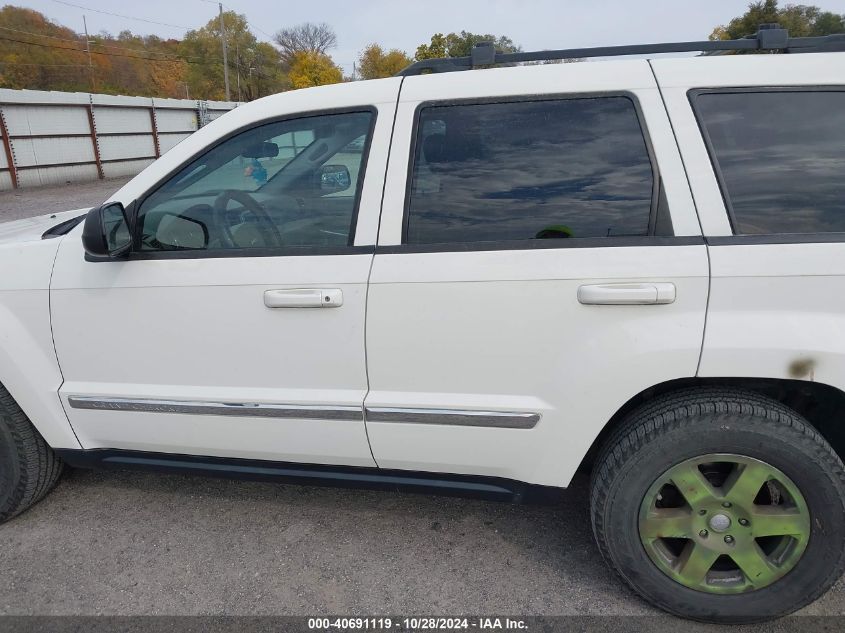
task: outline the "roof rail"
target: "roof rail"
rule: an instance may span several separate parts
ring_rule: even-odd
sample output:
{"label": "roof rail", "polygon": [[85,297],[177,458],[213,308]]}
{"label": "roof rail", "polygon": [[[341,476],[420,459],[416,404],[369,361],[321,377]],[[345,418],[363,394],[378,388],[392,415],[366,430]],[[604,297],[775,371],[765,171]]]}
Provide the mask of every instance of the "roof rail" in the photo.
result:
{"label": "roof rail", "polygon": [[470,56],[463,57],[427,59],[416,62],[399,72],[397,76],[411,76],[423,74],[460,71],[501,64],[585,58],[688,52],[702,52],[706,54],[716,54],[733,51],[779,51],[790,53],[845,51],[845,34],[810,37],[789,37],[788,31],[775,24],[763,24],[754,35],[735,40],[717,40],[569,49],[528,52],[504,53],[496,52],[493,42],[480,42],[473,47]]}

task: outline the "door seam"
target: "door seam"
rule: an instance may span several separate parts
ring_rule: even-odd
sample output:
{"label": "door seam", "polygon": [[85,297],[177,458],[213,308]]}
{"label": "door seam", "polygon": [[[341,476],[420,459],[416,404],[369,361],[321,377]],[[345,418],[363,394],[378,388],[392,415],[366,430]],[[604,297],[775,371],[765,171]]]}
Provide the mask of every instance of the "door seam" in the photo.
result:
{"label": "door seam", "polygon": [[652,74],[674,139],[685,177],[701,234],[704,238],[704,243],[707,266],[707,289],[704,318],[698,359],[695,372],[695,377],[699,377],[703,357],[709,313],[709,307],[712,288],[712,271],[710,247],[707,243],[700,217],[697,201],[691,183],[688,171],[674,125],[672,118],[669,112],[659,79],[656,73],[651,60],[649,58],[648,63]]}
{"label": "door seam", "polygon": [[[376,460],[369,434],[366,411],[366,402],[371,390],[369,370],[368,345],[369,311],[370,285],[376,254],[372,255],[366,283],[364,314],[364,352],[366,391],[362,404],[362,417],[366,438],[372,459],[377,469],[381,468]],[[398,114],[398,109],[405,78],[402,76],[397,93],[387,155],[385,165],[382,192],[379,208],[379,217],[377,225],[376,244],[378,246],[382,218],[384,210],[384,203],[390,162],[394,147],[393,142]]]}

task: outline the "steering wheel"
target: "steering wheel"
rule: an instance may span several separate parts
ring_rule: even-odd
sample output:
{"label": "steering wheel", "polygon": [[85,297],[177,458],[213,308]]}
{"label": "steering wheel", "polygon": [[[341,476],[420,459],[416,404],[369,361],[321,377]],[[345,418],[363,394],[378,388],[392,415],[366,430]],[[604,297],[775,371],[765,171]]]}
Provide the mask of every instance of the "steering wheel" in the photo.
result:
{"label": "steering wheel", "polygon": [[281,236],[276,225],[263,207],[248,193],[238,190],[225,190],[216,197],[213,203],[213,214],[215,225],[220,228],[220,238],[226,248],[243,248],[235,242],[228,219],[228,203],[233,200],[239,203],[247,211],[256,217],[261,228],[261,234],[265,242],[272,241],[273,243],[264,243],[268,247],[278,247],[282,246]]}

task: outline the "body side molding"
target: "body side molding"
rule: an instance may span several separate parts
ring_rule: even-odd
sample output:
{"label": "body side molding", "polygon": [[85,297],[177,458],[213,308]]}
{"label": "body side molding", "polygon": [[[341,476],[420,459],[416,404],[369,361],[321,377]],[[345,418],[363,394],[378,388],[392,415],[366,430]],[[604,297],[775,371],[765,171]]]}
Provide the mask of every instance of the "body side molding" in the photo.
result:
{"label": "body side molding", "polygon": [[533,429],[542,417],[537,413],[490,411],[440,409],[383,407],[369,407],[365,408],[367,422],[410,423],[484,427],[518,429]]}
{"label": "body side molding", "polygon": [[203,415],[297,419],[363,421],[365,410],[367,422],[380,422],[447,425],[515,429],[533,429],[542,417],[538,413],[416,408],[369,407],[364,408],[347,405],[307,405],[230,402],[215,402],[80,396],[70,395],[67,402],[74,409]]}
{"label": "body side molding", "polygon": [[122,411],[246,417],[288,418],[326,420],[363,421],[363,412],[361,407],[351,406],[341,406],[270,404],[227,402],[209,402],[98,397],[68,396],[68,402],[72,408],[111,411]]}

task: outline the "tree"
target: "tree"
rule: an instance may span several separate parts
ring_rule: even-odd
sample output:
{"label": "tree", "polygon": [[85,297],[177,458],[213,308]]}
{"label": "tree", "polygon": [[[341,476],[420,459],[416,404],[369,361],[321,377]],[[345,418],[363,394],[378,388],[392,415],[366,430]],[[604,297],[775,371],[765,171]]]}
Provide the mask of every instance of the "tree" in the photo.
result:
{"label": "tree", "polygon": [[[280,64],[279,54],[270,44],[259,42],[250,31],[245,17],[232,11],[228,11],[223,14],[228,50],[228,59],[230,70],[230,91],[235,99],[251,100],[264,95],[280,91],[289,85]],[[219,17],[214,17],[202,28],[188,32],[180,45],[180,53],[188,63],[186,78],[192,97],[217,100],[225,98],[222,47]],[[237,91],[240,83],[240,97]]]}
{"label": "tree", "polygon": [[[205,99],[224,99],[223,70],[219,18],[215,17],[202,28],[189,32],[182,41],[161,38],[153,35],[141,36],[125,30],[114,36],[105,32],[89,37],[91,53],[90,66],[84,38],[70,29],[51,22],[38,12],[13,6],[0,7],[0,32],[5,34],[0,41],[0,87],[74,91],[186,98],[186,84],[191,97]],[[257,41],[243,16],[230,11],[224,14],[232,95],[239,99],[248,100],[288,88],[289,83],[280,63],[279,54],[271,44]]]}
{"label": "tree", "polygon": [[297,89],[336,83],[340,83],[343,79],[342,71],[332,60],[328,55],[313,51],[302,51],[295,55],[290,66],[289,77],[292,88]]}
{"label": "tree", "polygon": [[74,91],[95,91],[99,93],[175,97],[180,96],[179,87],[185,72],[185,62],[178,56],[178,41],[171,39],[166,40],[153,36],[137,36],[125,30],[115,37],[105,32],[90,37],[91,60],[85,49],[85,39],[70,29],[52,22],[36,11],[6,5],[0,11],[0,26],[5,37],[0,41],[0,87]]}
{"label": "tree", "polygon": [[283,62],[288,65],[292,65],[296,56],[300,53],[315,53],[326,56],[327,51],[337,46],[337,36],[331,27],[324,23],[317,24],[305,23],[294,27],[278,30],[273,39],[280,49],[280,55]]}
{"label": "tree", "polygon": [[497,51],[502,53],[517,52],[522,49],[506,36],[497,36],[490,34],[476,34],[462,30],[460,34],[452,33],[445,35],[439,33],[432,36],[430,43],[421,45],[417,49],[415,57],[418,60],[447,57],[458,57],[469,56],[474,45],[481,42],[493,42]]}
{"label": "tree", "polygon": [[389,77],[393,76],[413,62],[404,51],[393,49],[386,51],[377,43],[372,43],[359,53],[359,71],[363,79],[372,79]]}
{"label": "tree", "polygon": [[801,37],[832,34],[845,32],[845,15],[822,11],[817,6],[788,4],[784,8],[779,7],[778,0],[761,0],[750,4],[744,14],[733,19],[727,25],[717,26],[710,35],[710,40],[727,39],[738,39],[756,32],[760,24],[777,23],[789,30],[791,36]]}

